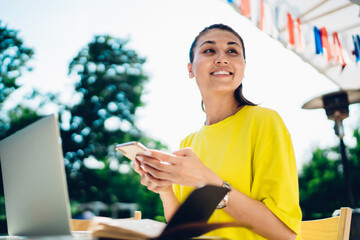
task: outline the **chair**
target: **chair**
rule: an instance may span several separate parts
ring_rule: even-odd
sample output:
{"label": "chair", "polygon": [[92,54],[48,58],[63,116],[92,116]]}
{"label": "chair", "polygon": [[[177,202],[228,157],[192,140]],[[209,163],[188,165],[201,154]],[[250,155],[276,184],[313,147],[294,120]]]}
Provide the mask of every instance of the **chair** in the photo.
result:
{"label": "chair", "polygon": [[[91,223],[91,220],[90,220],[72,219],[71,223],[72,227],[72,231],[88,231],[89,227]],[[126,218],[129,219],[137,220],[141,219],[141,211],[135,211],[134,213],[134,217],[130,218]]]}
{"label": "chair", "polygon": [[340,216],[314,220],[304,221],[301,222],[301,236],[302,240],[348,240],[350,231],[352,212],[352,208],[343,207],[340,211]]}

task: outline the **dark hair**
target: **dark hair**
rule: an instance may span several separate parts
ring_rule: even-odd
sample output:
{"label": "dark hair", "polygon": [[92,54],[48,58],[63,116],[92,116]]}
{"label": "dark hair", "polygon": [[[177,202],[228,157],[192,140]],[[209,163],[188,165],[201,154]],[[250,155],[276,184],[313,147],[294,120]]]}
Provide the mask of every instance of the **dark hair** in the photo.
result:
{"label": "dark hair", "polygon": [[[194,40],[191,45],[189,53],[190,62],[192,65],[194,58],[194,49],[198,41],[198,39],[208,31],[213,29],[224,30],[222,31],[227,31],[233,34],[240,40],[243,52],[243,56],[245,61],[246,61],[245,52],[245,48],[243,40],[241,36],[234,30],[230,27],[224,24],[214,24],[207,27],[206,27],[201,31],[199,33]],[[235,100],[240,104],[237,106],[241,106],[248,105],[254,106],[257,105],[248,100],[243,96],[242,89],[242,82],[234,92],[234,94]],[[204,107],[202,106],[202,107],[204,111]]]}
{"label": "dark hair", "polygon": [[214,24],[207,27],[206,27],[200,32],[199,33],[191,45],[189,54],[190,62],[191,63],[193,63],[194,57],[194,49],[199,38],[203,35],[208,31],[213,29],[217,29],[230,32],[233,34],[240,40],[242,47],[244,59],[246,60],[245,53],[245,49],[243,40],[241,36],[235,31],[230,27],[224,24]]}

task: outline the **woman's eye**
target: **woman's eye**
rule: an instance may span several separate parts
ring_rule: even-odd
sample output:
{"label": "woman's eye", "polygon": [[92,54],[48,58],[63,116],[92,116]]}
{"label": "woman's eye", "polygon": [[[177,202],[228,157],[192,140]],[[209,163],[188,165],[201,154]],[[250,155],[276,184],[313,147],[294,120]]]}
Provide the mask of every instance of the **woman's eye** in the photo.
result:
{"label": "woman's eye", "polygon": [[227,52],[232,53],[238,54],[238,51],[234,49],[232,49]]}
{"label": "woman's eye", "polygon": [[212,49],[207,49],[202,52],[204,53],[212,53],[216,52]]}

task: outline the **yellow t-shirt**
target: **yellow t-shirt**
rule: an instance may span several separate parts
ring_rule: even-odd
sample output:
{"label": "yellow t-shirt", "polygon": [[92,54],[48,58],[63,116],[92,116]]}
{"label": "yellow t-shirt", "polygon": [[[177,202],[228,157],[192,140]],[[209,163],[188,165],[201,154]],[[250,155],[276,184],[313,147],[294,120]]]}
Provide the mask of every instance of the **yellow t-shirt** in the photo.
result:
{"label": "yellow t-shirt", "polygon": [[[224,180],[230,183],[233,187],[252,198],[262,202],[282,221],[291,229],[298,234],[300,230],[300,224],[302,216],[299,204],[298,179],[296,164],[291,138],[280,116],[273,110],[257,106],[244,106],[240,111],[218,123],[208,126],[204,126],[198,131],[186,137],[181,143],[180,148],[191,147],[204,164]],[[213,231],[207,235],[219,236],[235,240],[265,239],[245,228],[224,228]],[[225,210],[219,209],[212,214],[209,222],[228,222],[234,220]],[[194,190],[192,187],[173,185],[174,192],[181,203]]]}

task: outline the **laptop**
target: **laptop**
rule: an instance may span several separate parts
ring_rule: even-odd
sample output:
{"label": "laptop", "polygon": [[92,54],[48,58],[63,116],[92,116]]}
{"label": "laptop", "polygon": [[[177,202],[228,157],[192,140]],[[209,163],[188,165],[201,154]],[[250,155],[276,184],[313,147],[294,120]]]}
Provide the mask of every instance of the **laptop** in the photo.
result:
{"label": "laptop", "polygon": [[7,219],[8,233],[11,236],[38,236],[61,235],[71,235],[71,216],[62,149],[57,115],[53,114],[41,119],[8,137],[0,142],[0,154],[5,200],[5,206]]}

